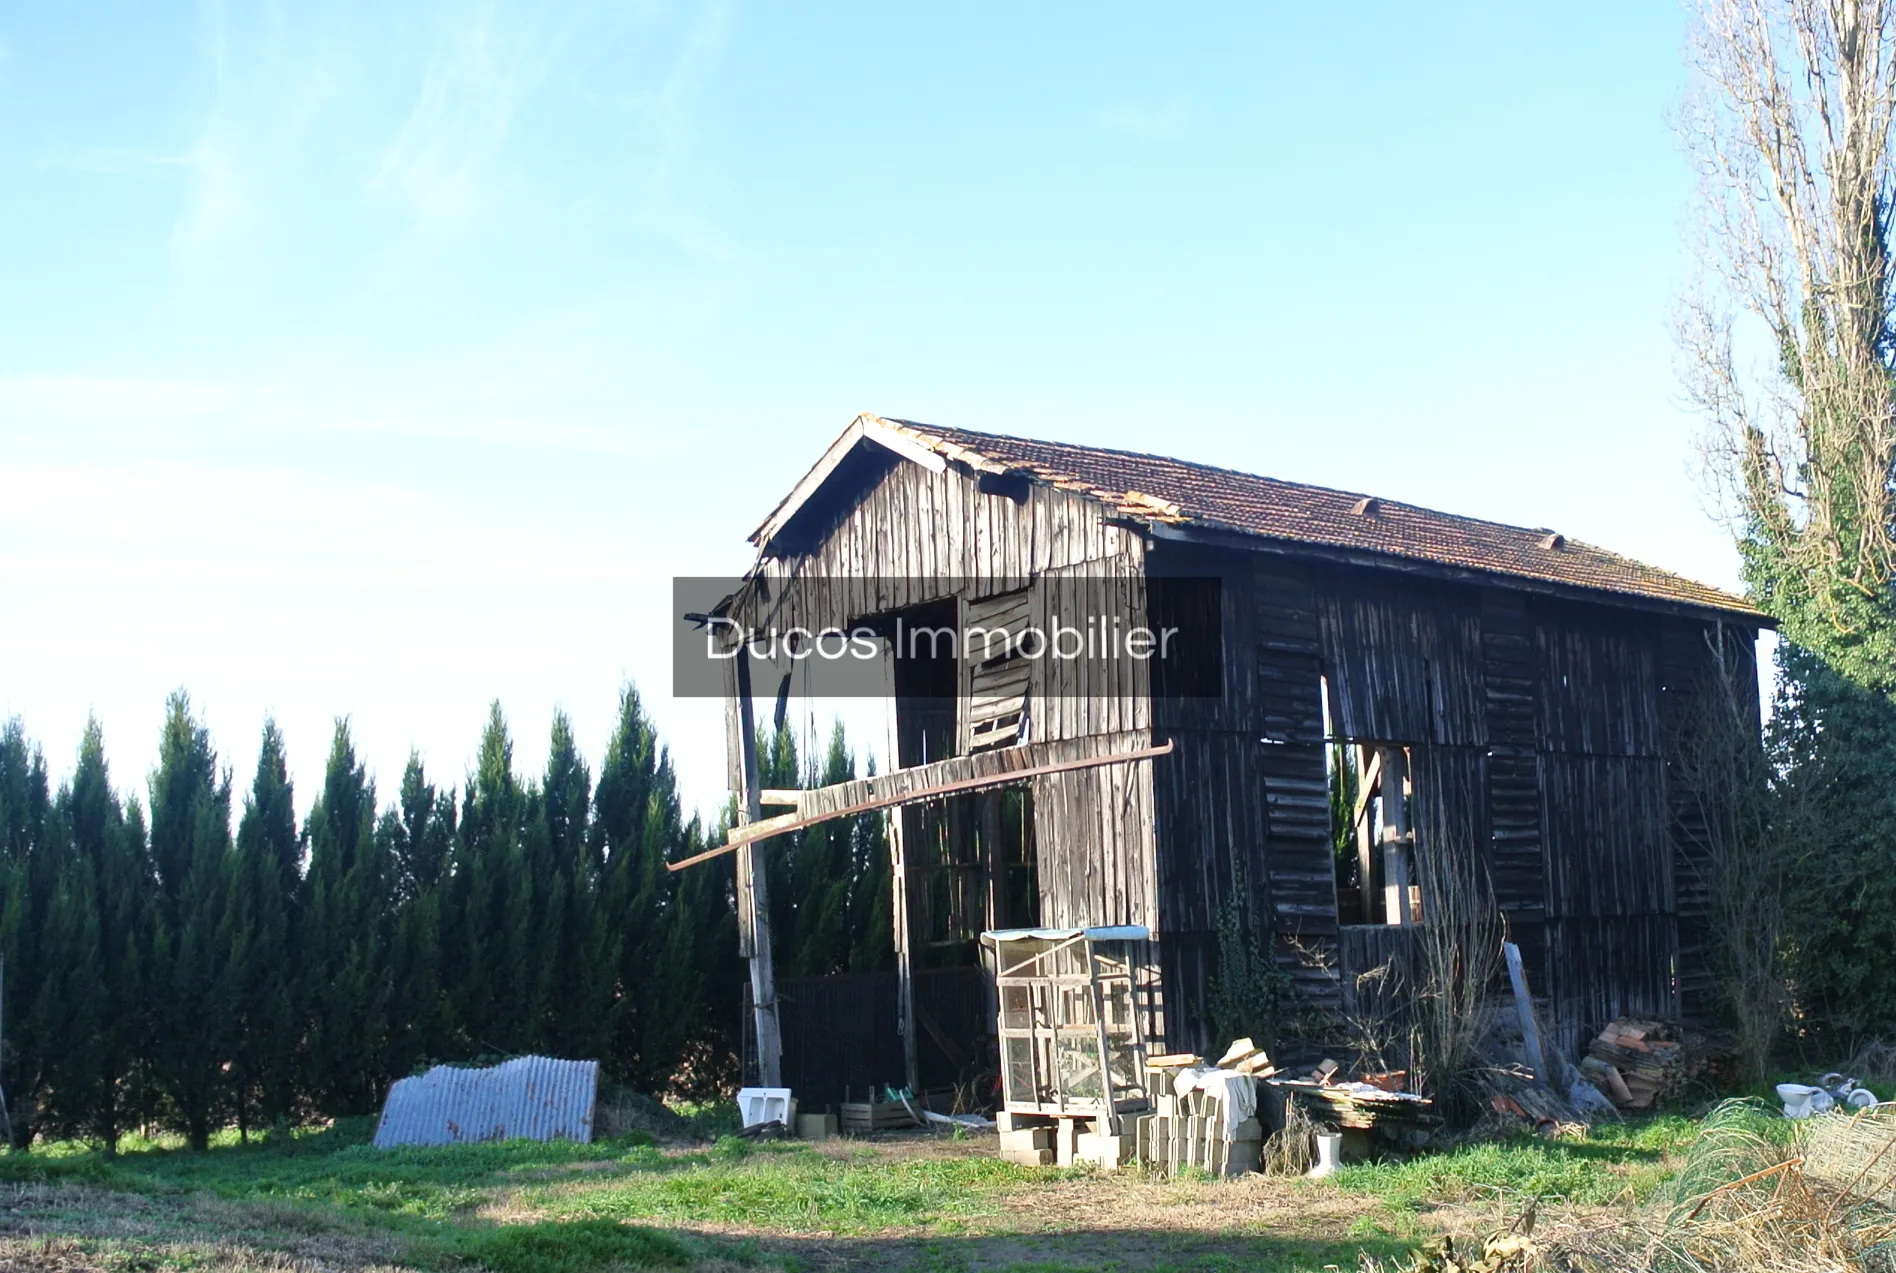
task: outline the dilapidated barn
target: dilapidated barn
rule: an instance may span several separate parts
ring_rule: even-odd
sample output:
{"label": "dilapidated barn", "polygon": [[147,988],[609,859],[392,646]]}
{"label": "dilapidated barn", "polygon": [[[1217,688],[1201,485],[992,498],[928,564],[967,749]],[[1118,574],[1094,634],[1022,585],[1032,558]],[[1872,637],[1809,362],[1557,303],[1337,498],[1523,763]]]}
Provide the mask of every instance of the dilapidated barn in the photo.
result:
{"label": "dilapidated barn", "polygon": [[[849,811],[890,810],[899,984],[896,1008],[911,1083],[931,1047],[956,1049],[932,1018],[918,1034],[915,988],[927,969],[976,968],[984,928],[1136,924],[1150,932],[1142,992],[1155,1044],[1206,1047],[1205,994],[1220,920],[1234,905],[1310,1003],[1334,1002],[1353,974],[1383,956],[1392,931],[1424,922],[1413,881],[1416,844],[1478,857],[1558,1031],[1582,1031],[1626,1012],[1689,1018],[1708,1011],[1702,873],[1706,800],[1675,752],[1706,696],[1738,685],[1756,722],[1758,612],[1743,599],[1542,529],[1519,528],[1162,457],[861,416],[850,424],[753,535],[757,564],[715,617],[735,640],[786,630],[873,633],[894,701],[899,769],[830,789],[780,794],[769,818],[754,772],[748,660],[731,661],[732,783],[752,824],[732,834],[744,859],[769,834]],[[1091,610],[1102,635],[1122,622],[1183,626],[1182,660],[1037,658],[1022,634],[1054,626],[1076,587],[1105,598]],[[761,1056],[779,1048],[767,938],[751,954]],[[902,632],[943,626],[1004,636],[944,653],[903,648]],[[747,933],[754,863],[739,861]]]}

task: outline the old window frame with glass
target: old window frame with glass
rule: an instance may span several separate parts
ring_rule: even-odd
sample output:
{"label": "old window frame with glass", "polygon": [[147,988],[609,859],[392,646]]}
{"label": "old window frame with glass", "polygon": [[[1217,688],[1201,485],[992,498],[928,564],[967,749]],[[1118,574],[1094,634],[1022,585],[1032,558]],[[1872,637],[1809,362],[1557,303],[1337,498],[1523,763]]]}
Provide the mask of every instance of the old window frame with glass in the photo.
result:
{"label": "old window frame with glass", "polygon": [[1148,939],[1148,931],[1137,925],[1080,929],[1018,929],[986,932],[982,939],[994,947],[1003,1102],[1008,1113],[1100,1119],[1117,1135],[1119,1116],[1150,1108],[1146,1074],[1146,1042],[1138,1006],[1134,945]]}

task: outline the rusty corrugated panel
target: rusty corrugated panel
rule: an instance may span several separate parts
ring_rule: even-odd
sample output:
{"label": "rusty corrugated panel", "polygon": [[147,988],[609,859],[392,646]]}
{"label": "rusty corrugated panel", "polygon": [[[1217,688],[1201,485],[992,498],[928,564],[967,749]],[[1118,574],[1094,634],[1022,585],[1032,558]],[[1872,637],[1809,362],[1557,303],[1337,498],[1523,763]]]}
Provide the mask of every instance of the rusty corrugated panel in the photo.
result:
{"label": "rusty corrugated panel", "polygon": [[389,1091],[373,1142],[376,1148],[441,1145],[511,1139],[591,1141],[598,1063],[526,1055],[486,1069],[438,1065],[423,1074],[397,1081]]}

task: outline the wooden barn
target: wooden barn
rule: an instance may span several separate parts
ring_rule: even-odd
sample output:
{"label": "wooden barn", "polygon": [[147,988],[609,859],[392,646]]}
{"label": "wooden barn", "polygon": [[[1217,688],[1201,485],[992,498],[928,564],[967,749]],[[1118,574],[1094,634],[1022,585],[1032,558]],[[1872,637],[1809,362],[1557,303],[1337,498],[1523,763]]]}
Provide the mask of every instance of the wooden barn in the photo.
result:
{"label": "wooden barn", "polygon": [[[1557,1032],[1567,1038],[1628,1012],[1690,1018],[1708,1013],[1701,853],[1707,800],[1677,753],[1710,696],[1736,682],[1756,722],[1756,634],[1768,621],[1743,599],[1542,529],[1525,529],[1168,458],[862,416],[851,423],[753,535],[757,564],[715,617],[732,639],[788,629],[874,632],[894,709],[897,769],[837,787],[789,794],[758,791],[751,711],[751,661],[730,660],[732,784],[749,823],[733,833],[763,1075],[779,1074],[779,1000],[752,890],[769,835],[847,812],[889,809],[898,969],[893,1010],[911,1084],[971,1046],[967,1013],[946,1026],[921,989],[930,973],[958,969],[966,1003],[987,928],[1116,925],[1148,929],[1141,992],[1155,1046],[1207,1048],[1205,998],[1221,919],[1232,905],[1310,1002],[1334,1003],[1349,980],[1388,950],[1391,931],[1426,922],[1413,881],[1418,846],[1479,857]],[[937,624],[1016,635],[1052,620],[1049,586],[1093,589],[1115,615],[1197,624],[1185,667],[1124,658],[1063,664],[1002,642],[900,659],[901,631]],[[800,1054],[787,1078],[809,1086],[822,1059]]]}

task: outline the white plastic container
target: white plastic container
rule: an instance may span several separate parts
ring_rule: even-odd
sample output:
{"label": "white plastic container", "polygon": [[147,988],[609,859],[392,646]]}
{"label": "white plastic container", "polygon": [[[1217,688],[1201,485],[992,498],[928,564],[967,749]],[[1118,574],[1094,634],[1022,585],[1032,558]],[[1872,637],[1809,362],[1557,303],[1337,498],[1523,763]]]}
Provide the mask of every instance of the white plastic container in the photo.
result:
{"label": "white plastic container", "polygon": [[1340,1132],[1317,1132],[1314,1136],[1317,1161],[1307,1173],[1307,1178],[1323,1178],[1334,1173],[1340,1165],[1340,1153],[1342,1138]]}
{"label": "white plastic container", "polygon": [[774,1121],[794,1126],[795,1111],[790,1088],[740,1088],[737,1099],[742,1126],[746,1128]]}

